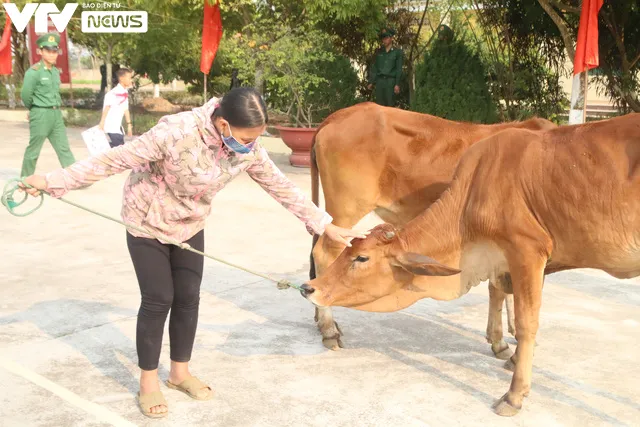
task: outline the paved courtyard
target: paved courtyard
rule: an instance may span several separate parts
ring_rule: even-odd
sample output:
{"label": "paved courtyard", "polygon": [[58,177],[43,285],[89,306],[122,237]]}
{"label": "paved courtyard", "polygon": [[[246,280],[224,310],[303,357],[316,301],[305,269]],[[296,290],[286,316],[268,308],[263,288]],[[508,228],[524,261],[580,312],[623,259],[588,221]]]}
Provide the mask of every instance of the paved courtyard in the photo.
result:
{"label": "paved courtyard", "polygon": [[[313,307],[295,291],[278,291],[273,283],[207,259],[201,297],[200,319],[192,363],[193,372],[212,386],[217,394],[212,401],[199,402],[161,386],[169,403],[170,417],[158,421],[145,418],[134,403],[137,381],[135,329],[139,292],[126,246],[124,229],[119,225],[47,197],[39,212],[21,219],[0,210],[0,423],[4,426],[400,426],[569,426],[638,425],[640,418],[640,307],[640,283],[636,280],[618,280],[597,271],[585,270],[555,274],[546,280],[534,367],[532,392],[519,416],[504,419],[493,414],[490,405],[507,391],[512,374],[502,368],[503,362],[494,358],[484,338],[489,296],[484,283],[456,302],[421,301],[400,313],[378,314],[336,309],[336,317],[345,333],[345,349],[334,352],[325,349],[313,322]],[[216,197],[206,231],[206,252],[278,277],[305,280],[311,239],[302,225],[246,175],[235,180]],[[17,175],[28,139],[28,124],[0,120],[0,184]],[[118,218],[124,173],[67,196],[72,200]],[[287,175],[310,195],[309,171],[288,166],[287,149],[277,139],[264,142]],[[51,146],[46,143],[37,170],[43,173],[59,166]],[[67,129],[77,159],[88,155],[77,129]],[[161,362],[161,378],[168,376],[168,337],[166,333]]]}

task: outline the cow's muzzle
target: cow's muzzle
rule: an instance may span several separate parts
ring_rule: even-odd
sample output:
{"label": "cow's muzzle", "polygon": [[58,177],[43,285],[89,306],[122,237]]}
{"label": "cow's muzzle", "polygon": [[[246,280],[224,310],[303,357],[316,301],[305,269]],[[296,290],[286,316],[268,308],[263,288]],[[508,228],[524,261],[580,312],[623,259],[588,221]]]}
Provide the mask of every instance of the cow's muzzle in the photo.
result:
{"label": "cow's muzzle", "polygon": [[301,284],[301,288],[300,292],[303,297],[307,298],[312,294],[314,293],[315,289],[310,286],[306,283],[302,285]]}

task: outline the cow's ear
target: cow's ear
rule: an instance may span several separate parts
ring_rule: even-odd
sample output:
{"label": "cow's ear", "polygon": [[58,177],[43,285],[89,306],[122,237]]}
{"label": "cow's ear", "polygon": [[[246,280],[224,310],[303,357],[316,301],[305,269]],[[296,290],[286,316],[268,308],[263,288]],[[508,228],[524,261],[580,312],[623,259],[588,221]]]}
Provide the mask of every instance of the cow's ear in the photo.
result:
{"label": "cow's ear", "polygon": [[410,252],[404,252],[395,258],[394,264],[416,275],[433,276],[446,276],[458,274],[462,271],[440,263],[437,261],[427,256]]}

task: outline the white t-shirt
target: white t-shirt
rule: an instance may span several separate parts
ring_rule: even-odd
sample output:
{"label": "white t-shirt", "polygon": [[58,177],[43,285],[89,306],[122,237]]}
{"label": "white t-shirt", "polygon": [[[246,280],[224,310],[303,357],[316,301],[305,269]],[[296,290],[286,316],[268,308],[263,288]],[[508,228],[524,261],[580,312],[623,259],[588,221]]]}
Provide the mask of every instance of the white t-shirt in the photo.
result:
{"label": "white t-shirt", "polygon": [[106,106],[109,106],[110,108],[105,119],[104,130],[107,133],[117,133],[121,134],[123,133],[121,129],[122,121],[125,111],[128,110],[128,91],[120,83],[117,86],[105,94],[103,105],[103,111]]}

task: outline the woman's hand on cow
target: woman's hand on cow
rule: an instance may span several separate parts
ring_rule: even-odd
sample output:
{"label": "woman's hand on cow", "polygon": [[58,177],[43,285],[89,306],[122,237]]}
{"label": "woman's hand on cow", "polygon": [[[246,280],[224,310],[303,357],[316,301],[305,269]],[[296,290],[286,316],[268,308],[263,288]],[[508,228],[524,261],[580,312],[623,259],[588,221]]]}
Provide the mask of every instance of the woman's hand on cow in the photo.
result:
{"label": "woman's hand on cow", "polygon": [[325,228],[325,232],[326,236],[335,241],[343,244],[347,246],[347,247],[351,247],[350,239],[357,238],[366,238],[370,231],[356,231],[356,230],[339,227],[333,224],[328,224]]}
{"label": "woman's hand on cow", "polygon": [[47,182],[44,176],[40,175],[32,175],[25,178],[24,177],[24,181],[29,187],[26,186],[22,183],[17,184],[22,190],[35,197],[39,196],[41,190],[46,190],[47,186]]}

